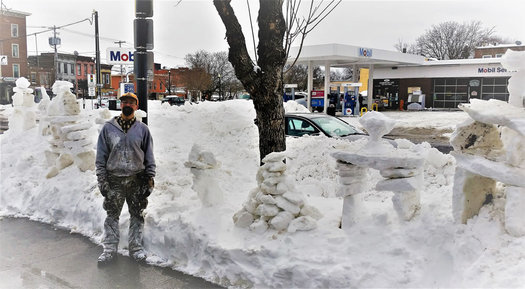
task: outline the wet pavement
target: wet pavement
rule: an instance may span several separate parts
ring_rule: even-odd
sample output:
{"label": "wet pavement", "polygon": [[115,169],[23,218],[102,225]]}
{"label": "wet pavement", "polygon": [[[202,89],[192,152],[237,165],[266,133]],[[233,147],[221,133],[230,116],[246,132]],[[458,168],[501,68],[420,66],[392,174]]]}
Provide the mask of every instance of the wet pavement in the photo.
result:
{"label": "wet pavement", "polygon": [[139,288],[223,288],[207,281],[170,269],[140,264],[125,256],[119,255],[116,261],[104,266],[97,266],[97,259],[103,248],[90,242],[88,238],[78,234],[73,234],[46,224],[31,221],[27,219],[7,218],[0,218],[0,289],[25,288],[37,288],[41,289],[54,288],[95,288],[99,289],[112,288],[124,288],[128,289]]}

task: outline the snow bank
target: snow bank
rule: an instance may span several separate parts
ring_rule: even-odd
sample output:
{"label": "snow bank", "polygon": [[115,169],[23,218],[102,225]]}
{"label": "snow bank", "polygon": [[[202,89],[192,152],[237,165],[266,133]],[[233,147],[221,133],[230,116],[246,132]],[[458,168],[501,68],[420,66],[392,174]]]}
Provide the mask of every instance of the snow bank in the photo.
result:
{"label": "snow bank", "polygon": [[[427,144],[422,145],[428,155],[424,168],[424,183],[421,193],[421,209],[411,222],[405,222],[399,219],[392,206],[390,192],[378,192],[370,188],[360,195],[359,219],[350,232],[339,230],[342,210],[342,199],[336,197],[337,183],[336,161],[330,155],[333,151],[351,147],[357,144],[320,136],[287,139],[287,172],[308,203],[323,214],[315,230],[281,233],[271,229],[261,234],[235,226],[232,217],[242,206],[250,191],[257,187],[256,174],[259,167],[257,128],[254,124],[255,112],[251,101],[236,100],[224,102],[206,102],[181,106],[163,106],[157,101],[149,101],[149,118],[158,170],[155,188],[146,211],[145,246],[150,255],[147,260],[151,264],[174,268],[225,286],[244,288],[264,288],[439,287],[519,287],[525,285],[525,239],[507,235],[502,227],[504,204],[499,196],[466,224],[455,224],[452,215],[452,182],[456,162],[451,156],[442,154]],[[82,234],[100,244],[105,214],[93,171],[82,172],[75,166],[66,167],[53,179],[45,179],[47,168],[44,155],[44,140],[35,127],[22,134],[8,131],[0,135],[1,151],[0,216],[22,216],[63,227]],[[221,166],[214,168],[213,178],[223,194],[222,203],[212,207],[204,206],[194,190],[192,170],[184,165],[194,144],[212,153]],[[453,117],[446,125],[447,113],[430,112],[431,117],[420,116],[417,124],[432,123],[439,117],[442,125],[455,126]],[[125,208],[121,217],[121,253],[126,254],[128,215]],[[79,115],[95,126],[98,111],[84,110]],[[375,183],[382,179],[378,172],[370,172],[370,179]],[[4,107],[9,115],[10,107]]]}

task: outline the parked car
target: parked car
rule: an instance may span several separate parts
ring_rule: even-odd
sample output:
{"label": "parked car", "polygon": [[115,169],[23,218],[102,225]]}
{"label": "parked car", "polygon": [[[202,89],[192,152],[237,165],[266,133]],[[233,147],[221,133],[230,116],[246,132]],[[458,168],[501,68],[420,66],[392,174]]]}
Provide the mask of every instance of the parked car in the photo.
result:
{"label": "parked car", "polygon": [[[348,140],[353,141],[363,138],[368,138],[367,134],[359,129],[347,123],[341,119],[330,115],[317,113],[285,113],[285,132],[286,136],[300,137],[306,135],[320,135],[322,134],[328,137],[348,139]],[[393,140],[383,136],[383,139],[387,140],[395,147],[397,147],[397,143]]]}
{"label": "parked car", "polygon": [[109,108],[109,98],[107,97],[102,97],[100,100],[100,101],[97,99],[94,104],[95,108],[99,108],[100,105],[100,108]]}
{"label": "parked car", "polygon": [[184,104],[186,100],[182,97],[177,96],[173,95],[169,95],[171,96],[167,96],[163,99],[162,99],[161,103],[165,103],[166,102],[170,104],[171,105],[175,105],[179,106],[184,105]]}
{"label": "parked car", "polygon": [[305,135],[325,135],[329,137],[348,138],[356,139],[367,135],[364,132],[336,117],[324,114],[310,113],[287,113],[285,116],[285,134],[288,136],[294,136],[299,137]]}

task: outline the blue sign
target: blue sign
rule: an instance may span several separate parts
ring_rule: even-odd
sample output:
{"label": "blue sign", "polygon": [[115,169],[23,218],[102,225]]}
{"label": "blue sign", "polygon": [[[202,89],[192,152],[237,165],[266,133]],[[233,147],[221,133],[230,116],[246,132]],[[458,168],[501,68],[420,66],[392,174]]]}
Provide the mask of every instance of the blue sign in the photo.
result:
{"label": "blue sign", "polygon": [[368,57],[372,57],[373,51],[372,49],[368,48],[359,48],[359,56]]}
{"label": "blue sign", "polygon": [[134,89],[134,84],[132,83],[123,83],[123,93],[121,94],[129,93],[129,92],[133,93],[135,92]]}
{"label": "blue sign", "polygon": [[324,98],[312,98],[311,101],[311,106],[314,107],[324,107]]}

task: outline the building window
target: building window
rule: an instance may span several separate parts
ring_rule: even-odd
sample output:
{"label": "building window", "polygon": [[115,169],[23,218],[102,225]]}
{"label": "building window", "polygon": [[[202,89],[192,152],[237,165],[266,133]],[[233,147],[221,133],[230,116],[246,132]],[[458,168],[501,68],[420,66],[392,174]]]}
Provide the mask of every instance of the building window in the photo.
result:
{"label": "building window", "polygon": [[59,65],[59,73],[66,73],[65,68],[65,66],[63,62],[60,62]]}
{"label": "building window", "polygon": [[86,64],[84,64],[84,75],[87,76],[88,72],[88,65]]}
{"label": "building window", "polygon": [[492,55],[483,55],[482,58],[492,58]]}
{"label": "building window", "polygon": [[76,75],[79,76],[81,76],[81,64],[78,64],[76,65],[77,71]]}
{"label": "building window", "polygon": [[94,65],[90,65],[91,74],[95,74],[95,70]]}
{"label": "building window", "polygon": [[468,79],[462,78],[446,78],[444,79],[435,79],[433,87],[434,87],[433,102],[433,107],[438,108],[457,108],[457,105],[461,103],[468,103],[468,92],[467,94]]}
{"label": "building window", "polygon": [[37,75],[37,73],[35,72],[31,72],[31,83],[36,83]]}
{"label": "building window", "polygon": [[14,37],[19,37],[18,26],[18,24],[11,24],[11,36]]}
{"label": "building window", "polygon": [[12,57],[15,58],[19,58],[19,45],[17,44],[12,44]]}
{"label": "building window", "polygon": [[19,64],[13,64],[13,77],[15,78],[19,78],[20,76],[20,69]]}
{"label": "building window", "polygon": [[105,84],[110,84],[110,75],[109,74],[105,74],[104,77]]}
{"label": "building window", "polygon": [[509,95],[508,88],[507,90],[508,82],[509,78],[505,77],[498,77],[496,78],[483,78],[482,81],[481,99],[485,100],[492,99],[496,99],[504,101],[508,101]]}

